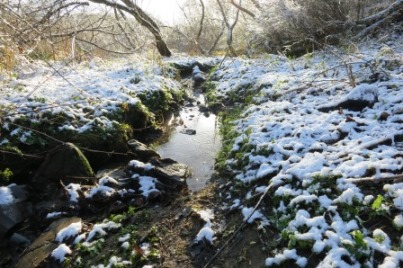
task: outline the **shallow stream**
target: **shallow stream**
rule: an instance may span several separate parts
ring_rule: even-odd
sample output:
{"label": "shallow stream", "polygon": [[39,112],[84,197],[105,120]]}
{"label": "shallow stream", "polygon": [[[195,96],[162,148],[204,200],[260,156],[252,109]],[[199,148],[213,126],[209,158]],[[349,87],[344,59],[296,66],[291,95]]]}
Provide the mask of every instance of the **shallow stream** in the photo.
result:
{"label": "shallow stream", "polygon": [[[157,147],[157,152],[164,158],[171,158],[187,165],[192,169],[193,176],[187,180],[188,187],[192,191],[198,191],[204,188],[207,182],[211,177],[213,173],[216,154],[221,149],[221,139],[219,133],[219,126],[217,118],[213,113],[200,111],[200,107],[203,107],[205,103],[204,95],[199,93],[194,93],[195,103],[188,105],[182,109],[178,118],[172,118],[172,128],[167,137],[162,144]],[[196,130],[194,135],[185,134],[184,131],[192,132],[192,130]]]}

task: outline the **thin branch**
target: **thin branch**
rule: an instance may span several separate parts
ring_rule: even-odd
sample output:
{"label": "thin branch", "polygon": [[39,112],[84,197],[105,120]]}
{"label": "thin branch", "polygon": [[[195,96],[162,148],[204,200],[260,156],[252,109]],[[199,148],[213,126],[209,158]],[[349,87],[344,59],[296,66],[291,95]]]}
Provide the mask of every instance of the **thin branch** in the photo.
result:
{"label": "thin branch", "polygon": [[253,18],[256,18],[256,15],[252,12],[238,4],[233,1],[235,0],[230,0],[230,3],[238,9],[245,13]]}

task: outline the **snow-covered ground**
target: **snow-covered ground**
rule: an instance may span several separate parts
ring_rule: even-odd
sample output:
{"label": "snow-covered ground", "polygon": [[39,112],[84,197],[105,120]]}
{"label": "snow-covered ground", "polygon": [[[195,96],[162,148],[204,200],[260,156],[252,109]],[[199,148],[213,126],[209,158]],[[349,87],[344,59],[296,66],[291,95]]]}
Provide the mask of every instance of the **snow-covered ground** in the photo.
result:
{"label": "snow-covered ground", "polygon": [[[401,176],[403,171],[402,137],[403,131],[403,38],[396,38],[382,44],[367,44],[357,47],[349,53],[331,48],[293,60],[278,55],[258,60],[242,60],[226,61],[214,75],[216,87],[220,95],[242,95],[245,90],[253,90],[257,93],[252,102],[233,124],[237,135],[233,142],[231,157],[226,162],[227,169],[232,172],[234,178],[227,192],[222,194],[227,201],[223,208],[231,210],[239,209],[247,222],[260,221],[259,228],[273,228],[281,233],[280,248],[273,250],[266,260],[266,266],[278,265],[290,259],[303,268],[309,261],[302,252],[310,251],[318,258],[322,258],[319,267],[400,267],[403,263],[403,231],[401,223],[403,208],[403,185]],[[343,101],[360,99],[374,104],[364,108],[358,106],[339,108],[337,104]],[[257,207],[244,205],[245,201],[251,202],[251,197],[265,195],[264,201]],[[400,179],[400,183],[394,183],[393,178]]]}
{"label": "snow-covered ground", "polygon": [[[0,106],[4,123],[3,130],[10,132],[10,136],[26,144],[32,144],[32,132],[7,123],[9,121],[13,122],[17,119],[28,119],[34,124],[41,121],[57,121],[58,115],[64,120],[59,123],[58,130],[66,130],[75,133],[83,133],[91,131],[96,128],[111,129],[117,127],[116,115],[124,113],[131,106],[143,106],[138,96],[142,94],[163,89],[178,91],[182,90],[181,84],[175,79],[175,75],[170,68],[159,61],[154,61],[136,57],[131,57],[107,62],[95,58],[91,62],[78,64],[72,63],[44,63],[38,62],[21,64],[12,74],[0,75]],[[0,145],[8,144],[9,139],[3,135],[0,139]]]}
{"label": "snow-covered ground", "polygon": [[[402,141],[403,131],[403,38],[395,38],[386,42],[353,46],[345,50],[331,48],[293,60],[280,56],[270,55],[257,59],[226,59],[212,76],[218,95],[240,97],[257,93],[233,125],[237,135],[232,141],[231,158],[226,160],[226,167],[233,175],[222,196],[226,200],[223,209],[239,211],[247,224],[258,223],[258,229],[271,228],[281,233],[278,247],[269,254],[265,262],[267,266],[278,265],[289,260],[302,267],[309,265],[311,257],[305,254],[307,250],[313,253],[319,267],[399,267],[403,262],[403,182],[401,178],[403,167]],[[3,126],[9,136],[18,138],[21,143],[29,144],[31,132],[7,123],[23,117],[36,123],[48,114],[61,114],[68,119],[58,128],[78,132],[90,131],[94,127],[112,128],[115,121],[106,115],[124,107],[124,103],[131,105],[141,103],[137,94],[165,88],[180,90],[181,84],[171,76],[163,63],[145,62],[137,58],[109,62],[95,61],[74,66],[55,63],[51,66],[38,64],[28,64],[14,74],[1,76],[0,104]],[[93,225],[86,238],[80,224],[70,227],[58,235],[59,247],[52,253],[53,257],[61,261],[71,252],[70,247],[63,243],[64,237],[76,236],[89,246],[93,237],[107,235],[107,230],[121,227],[110,222]],[[198,212],[205,224],[196,237],[196,241],[205,238],[216,244],[214,226],[211,221],[216,213],[206,209]],[[367,107],[338,108],[338,102],[359,99],[373,103]],[[87,198],[100,191],[105,196],[115,191],[104,184],[111,179],[103,178],[99,185],[88,192]],[[0,187],[0,204],[8,204],[14,200],[9,187]],[[147,196],[154,188],[152,179],[144,177],[140,181],[143,195]],[[77,201],[79,185],[70,184],[67,189],[72,202]],[[262,203],[251,206],[252,197],[264,196]],[[10,142],[7,136],[0,135],[0,145],[6,145]],[[115,256],[110,261],[110,266],[122,260]],[[127,240],[122,237],[122,248],[128,247]],[[147,244],[141,244],[142,250],[147,252]]]}

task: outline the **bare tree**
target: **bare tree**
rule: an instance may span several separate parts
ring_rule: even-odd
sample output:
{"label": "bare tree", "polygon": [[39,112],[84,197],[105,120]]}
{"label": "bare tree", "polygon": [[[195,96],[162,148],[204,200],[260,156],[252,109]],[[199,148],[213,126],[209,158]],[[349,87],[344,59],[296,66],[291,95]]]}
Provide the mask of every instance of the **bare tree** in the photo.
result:
{"label": "bare tree", "polygon": [[253,18],[256,18],[256,15],[251,11],[241,6],[241,4],[235,3],[235,1],[234,0],[230,0],[230,3],[241,11],[245,13]]}
{"label": "bare tree", "polygon": [[[216,0],[223,18],[225,24],[227,29],[227,45],[229,52],[232,56],[236,56],[237,54],[232,44],[233,42],[233,32],[236,25],[238,21],[240,9],[238,7],[235,14],[235,18],[234,18],[232,23],[230,23],[229,18],[226,13],[223,5],[220,0]],[[241,0],[239,0],[239,4],[237,5],[241,6]]]}
{"label": "bare tree", "polygon": [[168,35],[170,36],[169,41],[173,46],[177,46],[182,51],[190,53],[198,52],[202,54],[212,54],[218,46],[225,30],[225,25],[221,18],[221,14],[216,15],[218,10],[215,5],[211,5],[212,1],[200,0],[188,0],[185,4],[178,7],[182,10],[183,19],[181,22],[173,27],[168,27],[172,32]]}
{"label": "bare tree", "polygon": [[160,31],[159,27],[149,15],[145,12],[136,4],[131,0],[122,0],[123,4],[118,3],[107,0],[89,0],[92,2],[101,4],[115,8],[121,10],[130,14],[143,26],[147,28],[154,37],[156,42],[156,47],[160,55],[170,57],[172,54],[165,42]]}

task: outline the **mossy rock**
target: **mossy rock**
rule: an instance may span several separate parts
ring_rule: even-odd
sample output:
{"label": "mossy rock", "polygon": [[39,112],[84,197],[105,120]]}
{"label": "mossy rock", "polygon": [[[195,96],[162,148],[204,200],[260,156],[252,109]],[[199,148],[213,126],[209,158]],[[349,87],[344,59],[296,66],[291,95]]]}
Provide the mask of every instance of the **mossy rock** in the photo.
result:
{"label": "mossy rock", "polygon": [[87,159],[80,150],[74,144],[70,143],[66,143],[57,147],[51,152],[47,156],[45,160],[40,167],[34,177],[33,182],[36,184],[42,184],[50,182],[57,182],[61,179],[87,180],[93,178],[94,178],[94,173]]}

